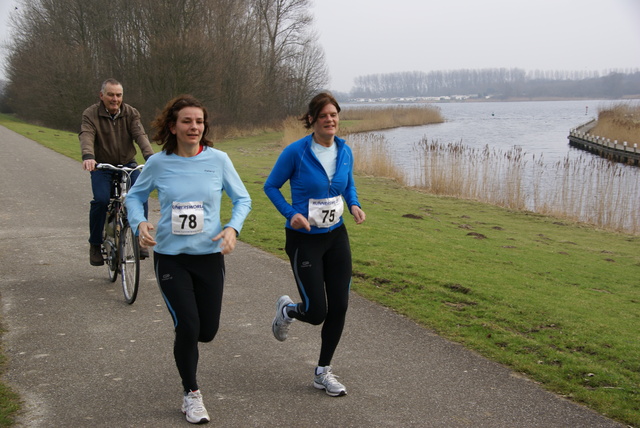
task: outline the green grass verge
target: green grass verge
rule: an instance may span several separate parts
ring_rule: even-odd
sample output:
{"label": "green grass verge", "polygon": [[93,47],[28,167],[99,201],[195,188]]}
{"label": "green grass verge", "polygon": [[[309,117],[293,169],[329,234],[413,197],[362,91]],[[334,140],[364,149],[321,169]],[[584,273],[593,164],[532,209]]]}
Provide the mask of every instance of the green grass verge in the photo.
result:
{"label": "green grass verge", "polygon": [[[430,195],[402,187],[391,181],[372,177],[356,177],[358,189],[367,221],[357,227],[349,217],[347,224],[351,238],[354,261],[354,292],[387,306],[446,337],[530,377],[549,390],[584,404],[602,414],[632,426],[640,426],[640,342],[637,338],[640,327],[640,237],[603,231],[550,217],[524,212],[516,212],[480,203]],[[252,196],[254,206],[241,235],[242,240],[284,259],[284,221],[262,192],[262,186],[281,149],[279,133],[222,141],[215,146],[229,154]],[[1,124],[59,152],[79,160],[80,154],[76,135],[27,125],[0,115]],[[16,397],[1,398],[12,403]]]}

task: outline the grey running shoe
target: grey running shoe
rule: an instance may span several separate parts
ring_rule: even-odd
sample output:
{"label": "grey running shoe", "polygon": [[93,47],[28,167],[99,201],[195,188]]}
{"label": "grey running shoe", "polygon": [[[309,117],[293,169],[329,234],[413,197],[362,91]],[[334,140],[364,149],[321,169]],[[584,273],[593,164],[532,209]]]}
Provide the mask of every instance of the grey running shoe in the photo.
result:
{"label": "grey running shoe", "polygon": [[202,396],[199,390],[197,391],[190,391],[188,394],[184,395],[182,407],[182,411],[185,415],[187,421],[193,424],[200,424],[209,422],[210,420],[208,413],[204,406]]}
{"label": "grey running shoe", "polygon": [[323,373],[315,375],[314,382],[313,386],[318,389],[324,389],[327,394],[333,397],[342,396],[347,395],[347,391],[344,385],[337,381],[336,377],[332,372],[331,366],[325,366],[323,369]]}
{"label": "grey running shoe", "polygon": [[285,319],[283,312],[284,307],[289,304],[293,304],[293,302],[288,295],[284,295],[277,299],[276,306],[276,314],[272,323],[272,331],[275,338],[279,341],[283,341],[287,340],[289,327],[293,320],[289,320]]}

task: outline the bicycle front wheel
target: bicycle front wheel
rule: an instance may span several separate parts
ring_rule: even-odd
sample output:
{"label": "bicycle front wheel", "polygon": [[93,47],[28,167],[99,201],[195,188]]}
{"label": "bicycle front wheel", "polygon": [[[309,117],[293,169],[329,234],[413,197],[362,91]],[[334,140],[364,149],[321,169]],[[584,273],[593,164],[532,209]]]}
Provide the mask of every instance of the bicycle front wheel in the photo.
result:
{"label": "bicycle front wheel", "polygon": [[120,246],[121,268],[121,278],[125,300],[128,304],[132,304],[135,300],[138,292],[140,271],[139,247],[137,238],[130,226],[126,223],[121,232]]}

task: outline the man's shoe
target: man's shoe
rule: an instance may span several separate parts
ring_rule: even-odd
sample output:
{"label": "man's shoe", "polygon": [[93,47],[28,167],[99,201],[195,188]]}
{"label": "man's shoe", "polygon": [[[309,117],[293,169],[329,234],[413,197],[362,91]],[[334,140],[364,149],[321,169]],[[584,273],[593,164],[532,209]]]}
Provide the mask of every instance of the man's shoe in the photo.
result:
{"label": "man's shoe", "polygon": [[314,382],[313,386],[318,389],[324,389],[327,394],[334,397],[347,395],[346,389],[344,385],[337,381],[336,376],[332,372],[331,366],[322,367],[322,373],[315,375]]}
{"label": "man's shoe", "polygon": [[143,259],[149,258],[149,251],[147,247],[140,247],[139,252],[139,256],[140,260],[145,260]]}
{"label": "man's shoe", "polygon": [[197,391],[191,391],[183,397],[182,411],[185,415],[187,421],[193,424],[200,424],[209,422],[210,419],[206,409],[204,406],[202,396],[199,390]]}
{"label": "man's shoe", "polygon": [[90,244],[90,264],[93,266],[100,266],[104,265],[104,262],[101,250],[101,245]]}
{"label": "man's shoe", "polygon": [[272,331],[275,338],[279,341],[285,341],[288,336],[288,330],[291,323],[294,319],[286,319],[283,312],[284,307],[290,304],[293,304],[293,301],[287,295],[283,295],[277,300],[276,305],[276,314],[272,323]]}

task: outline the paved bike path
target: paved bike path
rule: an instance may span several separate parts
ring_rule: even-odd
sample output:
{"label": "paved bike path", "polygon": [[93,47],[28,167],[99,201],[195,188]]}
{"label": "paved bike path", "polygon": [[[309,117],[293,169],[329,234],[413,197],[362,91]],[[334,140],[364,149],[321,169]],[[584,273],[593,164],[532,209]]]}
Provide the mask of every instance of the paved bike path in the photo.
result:
{"label": "paved bike path", "polygon": [[[181,389],[172,354],[172,324],[156,287],[150,260],[142,261],[141,286],[137,301],[131,306],[124,303],[119,282],[109,283],[105,267],[90,267],[88,260],[88,203],[91,198],[89,176],[78,163],[0,126],[0,285],[4,351],[9,361],[3,379],[24,399],[24,410],[18,420],[18,427],[171,427],[188,425],[180,411]],[[335,399],[312,387],[312,372],[318,354],[319,328],[296,322],[292,326],[289,340],[281,344],[272,337],[270,327],[276,298],[282,293],[296,294],[288,263],[241,242],[235,252],[226,258],[227,276],[220,331],[213,343],[200,345],[199,383],[212,420],[209,426],[232,427],[613,427],[622,426],[590,410],[548,392],[526,378],[442,338],[385,308],[352,294],[345,333],[334,359],[335,370],[347,387],[350,395]],[[157,217],[157,204],[151,203],[152,219]]]}

